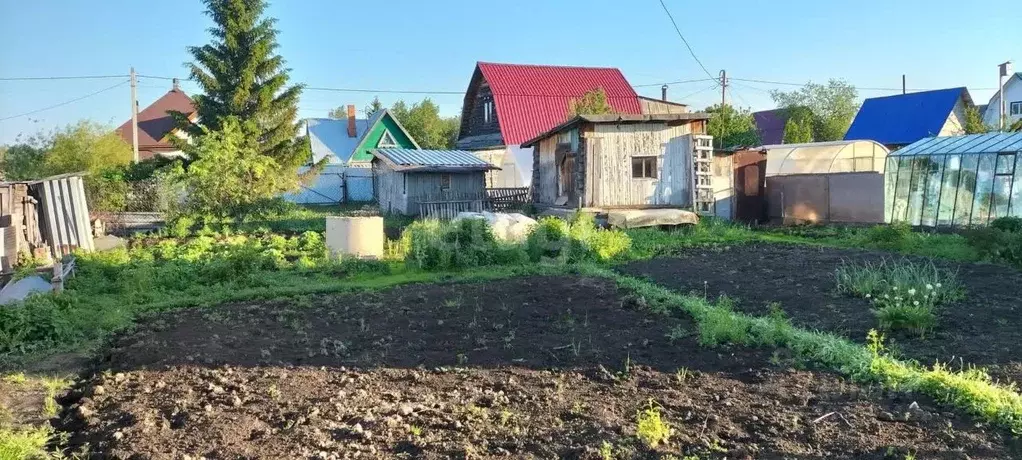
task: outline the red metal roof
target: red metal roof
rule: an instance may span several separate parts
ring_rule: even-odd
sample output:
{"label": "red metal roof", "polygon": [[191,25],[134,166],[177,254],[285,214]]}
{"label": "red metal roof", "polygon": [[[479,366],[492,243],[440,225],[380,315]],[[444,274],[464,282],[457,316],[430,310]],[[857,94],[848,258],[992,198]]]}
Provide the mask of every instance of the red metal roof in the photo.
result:
{"label": "red metal roof", "polygon": [[516,145],[528,140],[567,120],[569,102],[596,88],[601,88],[606,92],[608,102],[617,113],[641,114],[641,107],[637,95],[618,68],[611,68],[505,64],[479,62],[478,67],[493,93],[497,116],[505,145]]}
{"label": "red metal roof", "polygon": [[[173,89],[138,113],[138,139],[140,150],[155,151],[171,149],[173,145],[163,140],[175,127],[174,121],[168,112],[178,111],[190,116],[196,110],[190,97],[179,89]],[[131,122],[130,118],[116,129],[129,145],[132,141]],[[140,153],[140,157],[146,156]]]}

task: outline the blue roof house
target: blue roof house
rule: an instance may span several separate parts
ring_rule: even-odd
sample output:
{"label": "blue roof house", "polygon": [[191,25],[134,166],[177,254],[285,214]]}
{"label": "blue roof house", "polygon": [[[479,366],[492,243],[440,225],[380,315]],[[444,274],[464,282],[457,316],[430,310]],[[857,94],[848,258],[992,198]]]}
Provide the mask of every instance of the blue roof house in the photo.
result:
{"label": "blue roof house", "polygon": [[844,140],[872,140],[884,145],[892,150],[911,144],[923,138],[935,136],[951,136],[965,134],[965,110],[974,104],[967,89],[963,87],[946,89],[920,92],[866,99],[845,135]]}

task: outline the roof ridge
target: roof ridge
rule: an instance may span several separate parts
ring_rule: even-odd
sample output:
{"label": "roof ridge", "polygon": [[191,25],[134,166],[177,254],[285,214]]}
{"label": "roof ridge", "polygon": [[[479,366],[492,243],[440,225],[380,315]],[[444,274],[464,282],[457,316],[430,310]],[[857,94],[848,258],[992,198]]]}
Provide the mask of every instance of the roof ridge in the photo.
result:
{"label": "roof ridge", "polygon": [[954,87],[939,89],[933,89],[929,90],[908,92],[901,94],[897,94],[881,96],[877,96],[864,99],[864,100],[869,100],[891,98],[908,96],[915,95],[919,95],[931,93],[943,92],[956,91],[954,90],[960,91],[967,90],[967,87],[963,86],[958,87]]}
{"label": "roof ridge", "polygon": [[573,65],[547,64],[530,64],[508,63],[503,63],[484,61],[477,61],[477,65],[481,64],[490,65],[505,66],[528,67],[551,68],[582,69],[591,69],[614,70],[621,72],[620,68],[608,66],[595,66]]}

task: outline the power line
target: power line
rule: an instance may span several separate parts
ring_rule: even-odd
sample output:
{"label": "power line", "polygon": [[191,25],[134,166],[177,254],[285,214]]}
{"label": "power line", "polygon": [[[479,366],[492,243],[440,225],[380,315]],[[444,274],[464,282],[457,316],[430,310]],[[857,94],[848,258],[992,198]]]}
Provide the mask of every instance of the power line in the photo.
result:
{"label": "power line", "polygon": [[699,65],[702,69],[711,79],[716,79],[706,68],[698,58],[680,30],[674,19],[672,15],[666,6],[663,0],[659,0],[662,7],[667,14],[678,35],[681,39],[687,48],[693,58]]}
{"label": "power line", "polygon": [[26,77],[0,77],[0,81],[28,81],[51,80],[70,80],[93,79],[127,78],[130,75],[83,75],[81,76],[48,76]]}
{"label": "power line", "polygon": [[[765,84],[791,86],[804,86],[808,83],[800,83],[753,79],[733,78],[732,76],[731,80]],[[902,87],[863,87],[855,86],[856,90],[877,91],[902,91]],[[908,88],[907,91],[926,91],[943,88]],[[974,90],[995,90],[998,88],[970,88]]]}
{"label": "power line", "polygon": [[685,99],[696,96],[696,95],[715,89],[720,86],[717,84],[713,85],[703,89],[684,96],[680,98],[678,98],[678,100],[684,102]]}
{"label": "power line", "polygon": [[406,90],[389,90],[373,89],[351,88],[339,88],[317,87],[306,86],[304,90],[317,91],[340,92],[373,93],[388,94],[415,94],[436,95],[441,94],[464,95],[465,91],[428,91]]}
{"label": "power line", "polygon": [[705,78],[703,79],[697,79],[677,81],[657,83],[643,84],[637,85],[633,85],[632,84],[633,88],[648,87],[660,86],[665,85],[682,84],[709,81],[715,81],[718,79],[712,78]]}
{"label": "power line", "polygon": [[128,83],[127,80],[114,85],[83,96],[50,106],[24,113],[3,118],[0,118],[0,121],[3,121],[26,116],[64,106],[99,94],[116,88]]}

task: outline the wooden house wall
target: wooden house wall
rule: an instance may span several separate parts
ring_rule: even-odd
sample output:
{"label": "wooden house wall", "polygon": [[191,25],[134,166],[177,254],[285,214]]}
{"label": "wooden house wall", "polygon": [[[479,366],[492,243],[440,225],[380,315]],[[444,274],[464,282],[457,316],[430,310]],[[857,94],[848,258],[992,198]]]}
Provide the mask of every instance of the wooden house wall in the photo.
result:
{"label": "wooden house wall", "polygon": [[[476,172],[466,172],[444,173],[422,172],[405,173],[407,177],[407,187],[410,207],[417,207],[417,203],[410,203],[422,197],[436,197],[445,193],[449,195],[456,196],[471,194],[485,194],[485,181],[484,172],[478,171]],[[446,190],[441,190],[441,179],[442,175],[451,175],[450,188]]]}
{"label": "wooden house wall", "polygon": [[[585,135],[585,205],[599,207],[656,206],[689,206],[691,199],[690,184],[691,158],[684,136],[692,133],[693,124],[687,123],[670,126],[664,123],[641,123],[637,124],[597,124]],[[657,179],[632,178],[632,160],[633,156],[657,156]],[[701,125],[696,125],[697,132]]]}

